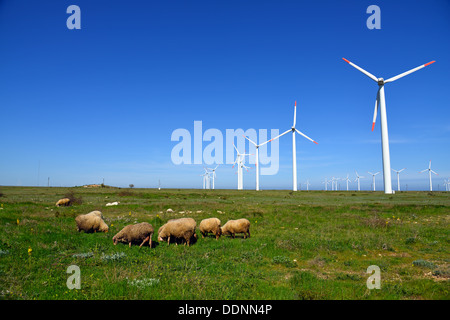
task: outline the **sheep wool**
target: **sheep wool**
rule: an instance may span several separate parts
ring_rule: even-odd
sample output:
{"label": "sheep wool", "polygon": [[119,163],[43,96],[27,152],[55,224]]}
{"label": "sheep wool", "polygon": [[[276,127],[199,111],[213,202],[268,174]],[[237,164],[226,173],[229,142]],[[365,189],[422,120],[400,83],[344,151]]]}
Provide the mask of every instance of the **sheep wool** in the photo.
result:
{"label": "sheep wool", "polygon": [[56,206],[58,207],[63,206],[70,206],[71,204],[71,202],[69,198],[65,198],[61,199],[56,202]]}
{"label": "sheep wool", "polygon": [[78,232],[82,231],[82,230],[87,233],[97,232],[108,232],[109,228],[104,221],[102,215],[100,211],[93,211],[87,214],[77,216],[75,219],[77,226]]}
{"label": "sheep wool", "polygon": [[175,219],[169,220],[166,224],[159,228],[158,233],[158,241],[164,241],[167,239],[168,246],[170,244],[170,240],[174,238],[176,239],[178,238],[186,240],[184,244],[190,246],[192,236],[193,237],[197,237],[195,233],[196,223],[194,219],[190,218],[181,218],[179,219]]}
{"label": "sheep wool", "polygon": [[149,243],[150,249],[152,246],[152,236],[154,232],[154,229],[152,225],[146,222],[126,226],[116,234],[113,238],[114,245],[120,242],[128,243],[130,248],[133,242],[137,242],[141,243],[139,247],[142,247],[146,241]]}
{"label": "sheep wool", "polygon": [[207,233],[213,233],[215,236],[217,241],[221,234],[221,221],[217,218],[209,218],[201,221],[200,226],[199,224],[199,229],[201,233],[203,238],[209,234]]}
{"label": "sheep wool", "polygon": [[248,234],[248,237],[250,237],[250,221],[244,218],[243,219],[233,220],[229,220],[221,229],[223,235],[230,235],[234,238],[236,233],[243,233],[244,235],[244,240]]}

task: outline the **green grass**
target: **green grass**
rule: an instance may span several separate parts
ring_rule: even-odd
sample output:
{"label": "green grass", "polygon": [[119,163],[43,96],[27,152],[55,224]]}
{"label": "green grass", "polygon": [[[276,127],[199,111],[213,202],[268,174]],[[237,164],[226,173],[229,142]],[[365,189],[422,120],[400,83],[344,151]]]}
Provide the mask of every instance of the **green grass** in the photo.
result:
{"label": "green grass", "polygon": [[[449,245],[450,193],[438,192],[403,192],[393,195],[386,195],[380,192],[261,191],[207,190],[170,190],[138,189],[128,190],[112,188],[67,188],[1,187],[0,216],[0,299],[282,299],[449,299]],[[113,245],[112,238],[124,225],[145,221],[151,223],[156,230],[169,219],[188,216],[194,218],[198,225],[203,218],[218,217],[224,224],[228,219],[247,218],[251,223],[251,239],[222,237],[217,241],[211,236],[203,240],[197,229],[198,241],[190,247],[157,243],[157,234],[153,236],[156,248],[133,246],[129,248],[124,244]],[[101,210],[110,229],[109,233],[86,234],[77,232],[74,217],[94,210]],[[65,284],[69,275],[65,272],[70,265],[78,265],[81,271],[81,290],[69,290]],[[381,268],[381,290],[368,290],[366,270],[372,264]],[[59,208],[55,207],[56,201],[71,191],[82,200],[82,204]],[[119,206],[105,207],[106,202],[120,201]],[[174,213],[166,212],[170,207]]]}

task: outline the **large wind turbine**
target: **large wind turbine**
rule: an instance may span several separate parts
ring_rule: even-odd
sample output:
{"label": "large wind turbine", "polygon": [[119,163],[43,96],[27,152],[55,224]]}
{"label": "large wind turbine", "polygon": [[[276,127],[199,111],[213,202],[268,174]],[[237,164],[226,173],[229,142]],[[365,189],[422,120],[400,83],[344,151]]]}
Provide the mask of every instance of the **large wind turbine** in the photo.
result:
{"label": "large wind turbine", "polygon": [[393,171],[397,173],[397,179],[398,187],[398,191],[400,191],[400,186],[399,177],[399,173],[406,169],[407,168],[403,168],[403,169],[397,171],[397,170],[392,169]]}
{"label": "large wind turbine", "polygon": [[428,169],[426,169],[419,172],[422,173],[426,171],[428,171],[429,175],[429,179],[430,191],[432,191],[432,182],[431,173],[433,173],[437,175],[439,175],[431,169],[431,159],[429,162],[429,165]]}
{"label": "large wind turbine", "polygon": [[363,176],[359,176],[357,172],[355,171],[357,179],[356,177],[355,182],[357,181],[358,183],[358,191],[360,191],[360,178],[366,178]]}
{"label": "large wind turbine", "polygon": [[343,58],[343,60],[376,82],[377,82],[379,87],[375,104],[372,127],[372,132],[374,129],[378,108],[380,108],[381,136],[382,144],[383,171],[384,189],[386,194],[392,194],[391,170],[390,165],[389,144],[388,133],[387,118],[385,98],[384,85],[387,83],[392,82],[418,70],[419,70],[435,62],[436,61],[432,61],[393,77],[386,80],[382,78],[378,78],[373,75],[365,70],[354,64],[347,59]]}
{"label": "large wind turbine", "polygon": [[376,191],[375,184],[375,176],[381,172],[371,173],[372,172],[367,172],[372,175],[373,181],[372,183],[373,187],[373,191]]}

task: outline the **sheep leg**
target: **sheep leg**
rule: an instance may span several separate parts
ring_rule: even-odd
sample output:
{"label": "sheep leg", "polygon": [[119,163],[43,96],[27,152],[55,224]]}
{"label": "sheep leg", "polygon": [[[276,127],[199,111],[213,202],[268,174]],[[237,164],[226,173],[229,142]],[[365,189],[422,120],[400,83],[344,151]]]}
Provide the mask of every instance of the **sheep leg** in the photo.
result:
{"label": "sheep leg", "polygon": [[147,236],[143,241],[139,247],[141,248],[144,243],[148,241],[149,241],[149,236]]}
{"label": "sheep leg", "polygon": [[149,245],[151,249],[152,247],[152,240],[150,236],[149,237]]}
{"label": "sheep leg", "polygon": [[131,242],[129,242],[129,248],[131,248]]}
{"label": "sheep leg", "polygon": [[248,234],[249,239],[250,237],[250,230],[248,230],[247,232]]}
{"label": "sheep leg", "polygon": [[169,247],[170,244],[170,236],[168,236],[168,240],[167,241]]}

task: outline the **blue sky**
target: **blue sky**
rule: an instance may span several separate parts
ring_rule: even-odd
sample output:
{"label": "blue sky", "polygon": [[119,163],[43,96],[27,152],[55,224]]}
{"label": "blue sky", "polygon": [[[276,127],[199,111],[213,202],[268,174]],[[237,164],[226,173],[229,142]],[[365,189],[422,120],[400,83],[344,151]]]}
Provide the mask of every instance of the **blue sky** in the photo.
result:
{"label": "blue sky", "polygon": [[[392,169],[408,168],[401,174],[401,189],[424,190],[428,189],[428,175],[417,173],[427,167],[429,159],[439,176],[433,176],[433,189],[442,188],[443,179],[450,177],[449,149],[450,135],[450,79],[450,2],[446,0],[414,1],[152,1],[38,1],[2,0],[0,4],[0,132],[1,138],[0,185],[47,185],[48,176],[52,186],[71,186],[103,182],[116,186],[157,187],[160,179],[163,188],[202,188],[202,165],[172,164],[171,150],[178,143],[171,141],[171,132],[182,127],[193,133],[194,121],[202,121],[203,129],[216,128],[225,134],[226,129],[279,129],[281,133],[291,127],[294,100],[298,101],[297,128],[318,142],[318,146],[297,136],[298,179],[303,185],[308,178],[312,189],[322,189],[325,178],[350,176],[354,181],[356,170],[367,178],[361,180],[361,189],[370,189],[371,182],[366,171],[382,171],[379,117],[373,133],[371,127],[377,84],[343,61],[344,57],[379,77],[388,78],[433,60],[434,64],[385,86]],[[260,179],[261,189],[292,189],[292,144],[290,134],[279,141],[280,165],[277,175],[263,175]],[[217,170],[216,188],[237,188],[237,175],[231,165],[223,164]],[[66,7],[76,3],[81,9],[81,30],[68,30]],[[366,8],[374,3],[381,8],[381,30],[368,30]],[[255,174],[253,169],[244,175],[244,188],[255,189]],[[376,176],[377,190],[382,188],[382,174]],[[393,189],[397,188],[393,174]]]}

